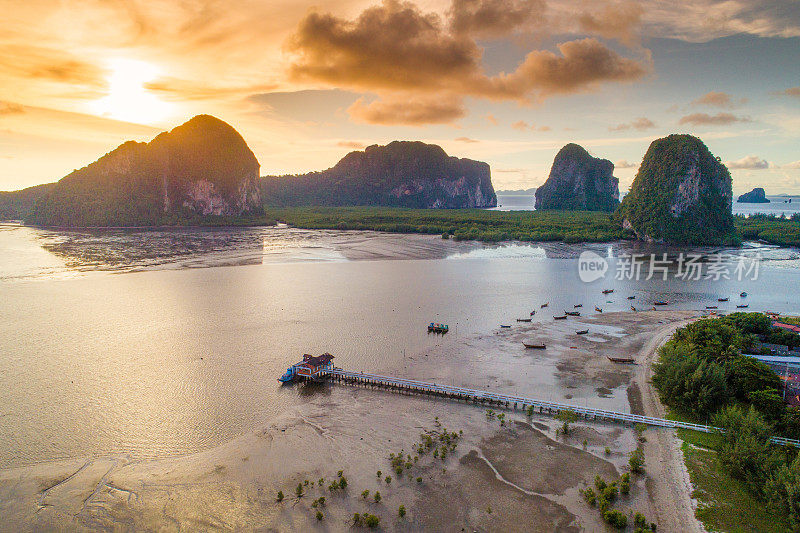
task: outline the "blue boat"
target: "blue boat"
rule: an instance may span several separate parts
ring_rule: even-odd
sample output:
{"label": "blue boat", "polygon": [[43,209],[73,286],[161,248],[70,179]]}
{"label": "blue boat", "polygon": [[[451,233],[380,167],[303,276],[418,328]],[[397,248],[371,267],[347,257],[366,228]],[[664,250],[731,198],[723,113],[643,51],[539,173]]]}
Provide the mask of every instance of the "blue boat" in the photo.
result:
{"label": "blue boat", "polygon": [[288,368],[286,372],[277,380],[281,382],[285,383],[293,381],[295,377],[295,373],[294,366]]}

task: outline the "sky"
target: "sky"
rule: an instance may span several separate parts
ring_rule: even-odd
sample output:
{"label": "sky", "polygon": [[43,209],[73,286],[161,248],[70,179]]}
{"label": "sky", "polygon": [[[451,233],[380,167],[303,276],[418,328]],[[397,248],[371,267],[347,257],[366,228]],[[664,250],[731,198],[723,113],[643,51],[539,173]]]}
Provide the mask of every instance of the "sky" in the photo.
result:
{"label": "sky", "polygon": [[449,154],[489,162],[495,189],[523,189],[543,184],[557,151],[568,142],[580,143],[596,156],[612,160],[622,191],[628,188],[651,141],[674,132],[698,135],[731,169],[735,194],[761,185],[769,194],[800,193],[800,0],[366,0],[0,0],[0,190],[13,190],[57,180],[129,140],[146,141],[200,113],[208,113],[227,121],[243,135],[260,162],[262,175],[309,172],[330,167],[349,151],[397,140],[420,140],[441,145]]}

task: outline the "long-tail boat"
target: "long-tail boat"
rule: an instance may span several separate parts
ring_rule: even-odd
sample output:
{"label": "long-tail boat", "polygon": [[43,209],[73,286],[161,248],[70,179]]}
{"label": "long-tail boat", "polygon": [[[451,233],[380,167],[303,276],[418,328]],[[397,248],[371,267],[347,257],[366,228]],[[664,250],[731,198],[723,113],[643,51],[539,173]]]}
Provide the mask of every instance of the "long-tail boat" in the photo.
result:
{"label": "long-tail boat", "polygon": [[635,363],[635,360],[631,358],[622,358],[607,356],[608,359],[612,362],[618,363],[633,364]]}
{"label": "long-tail boat", "polygon": [[524,347],[527,349],[546,349],[546,345],[544,344],[533,344],[525,343],[523,342]]}
{"label": "long-tail boat", "polygon": [[580,316],[580,312],[576,311],[566,311],[565,309],[564,313],[565,315],[572,316]]}

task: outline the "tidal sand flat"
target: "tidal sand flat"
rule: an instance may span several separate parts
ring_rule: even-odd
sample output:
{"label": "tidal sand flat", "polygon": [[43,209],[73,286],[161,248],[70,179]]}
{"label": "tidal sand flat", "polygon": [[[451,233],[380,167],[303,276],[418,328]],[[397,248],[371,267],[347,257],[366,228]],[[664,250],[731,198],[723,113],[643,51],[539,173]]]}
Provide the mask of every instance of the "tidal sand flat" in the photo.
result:
{"label": "tidal sand flat", "polygon": [[[0,471],[0,509],[6,530],[27,531],[46,529],[156,529],[168,531],[221,529],[310,530],[345,530],[352,526],[354,513],[377,515],[384,530],[549,531],[603,530],[599,512],[585,503],[578,490],[590,485],[597,474],[611,481],[626,471],[629,454],[640,444],[632,427],[578,420],[568,435],[556,434],[561,422],[546,416],[439,398],[336,383],[296,385],[305,400],[265,426],[206,451],[181,457],[134,459],[124,456],[83,458]],[[449,339],[411,355],[386,370],[387,374],[542,398],[548,389],[552,399],[570,403],[570,397],[589,390],[580,403],[627,411],[632,385],[647,399],[650,390],[644,374],[656,341],[694,314],[686,311],[656,311],[636,313],[610,313],[560,324],[545,322],[500,332]],[[664,502],[653,497],[662,485],[673,485],[684,470],[679,457],[666,468],[648,462],[646,474],[634,476],[630,495],[619,499],[619,508],[640,511],[668,532],[671,525],[694,524],[692,512],[671,517],[664,513]],[[543,352],[523,349],[521,338],[543,339],[549,347]],[[604,356],[612,353],[634,357],[638,365],[617,365]],[[577,325],[598,330],[586,338],[574,335]],[[398,474],[389,456],[395,457],[404,454]],[[648,444],[657,435],[667,430],[646,430]],[[441,454],[444,435],[449,435],[445,458]],[[425,448],[427,437],[436,442],[435,448]],[[398,516],[399,505],[403,505],[407,514]],[[343,476],[347,487],[338,488]]]}

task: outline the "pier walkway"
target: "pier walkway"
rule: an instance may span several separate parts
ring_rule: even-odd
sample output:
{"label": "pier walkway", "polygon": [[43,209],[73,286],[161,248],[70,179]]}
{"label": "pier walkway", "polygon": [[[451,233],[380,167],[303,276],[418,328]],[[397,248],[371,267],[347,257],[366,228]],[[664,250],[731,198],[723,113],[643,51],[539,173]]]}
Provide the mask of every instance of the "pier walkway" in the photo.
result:
{"label": "pier walkway", "polygon": [[[438,396],[470,402],[503,406],[509,408],[527,410],[530,406],[536,414],[554,414],[569,410],[588,420],[602,420],[669,428],[679,428],[711,433],[720,429],[712,426],[646,416],[578,406],[486,391],[373,374],[348,371],[335,367],[326,373],[335,381],[381,387],[386,389]],[[772,437],[771,440],[774,444],[800,447],[800,440],[790,439],[782,437]]]}

